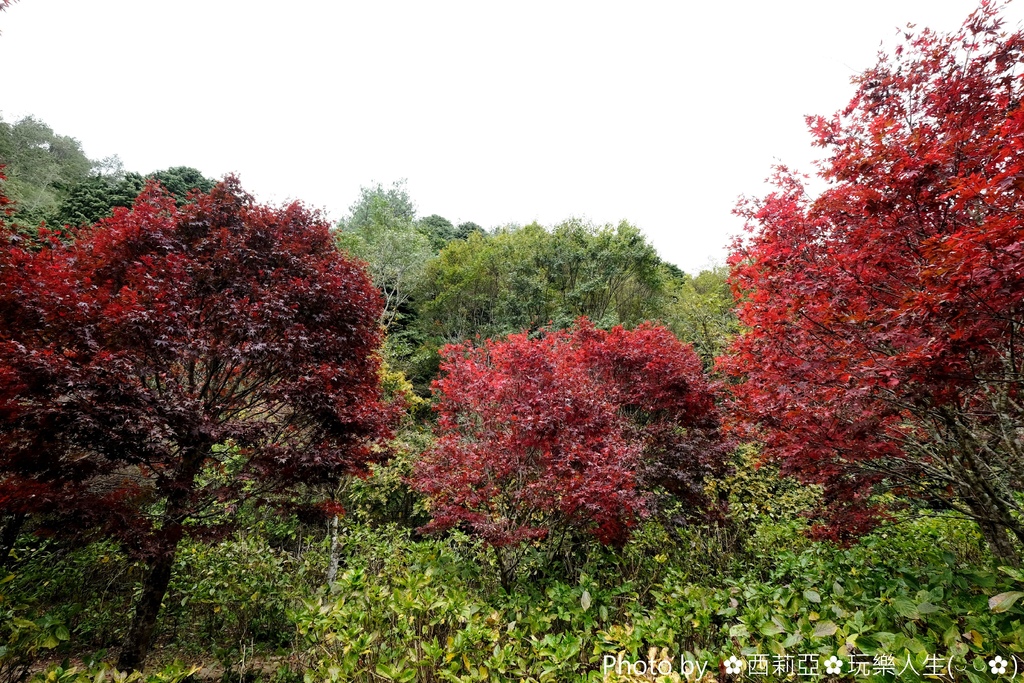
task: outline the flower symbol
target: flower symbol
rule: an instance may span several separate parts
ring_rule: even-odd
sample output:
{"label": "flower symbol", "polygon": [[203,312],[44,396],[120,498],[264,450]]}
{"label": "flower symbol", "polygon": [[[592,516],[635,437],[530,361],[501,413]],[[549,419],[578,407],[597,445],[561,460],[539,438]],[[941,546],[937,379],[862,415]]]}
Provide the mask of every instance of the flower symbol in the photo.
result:
{"label": "flower symbol", "polygon": [[833,655],[825,663],[826,673],[831,674],[838,674],[842,672],[843,660],[842,660]]}
{"label": "flower symbol", "polygon": [[744,661],[738,659],[735,655],[729,657],[724,663],[725,669],[727,674],[739,674]]}
{"label": "flower symbol", "polygon": [[1009,663],[997,654],[993,659],[988,662],[992,674],[1004,674],[1006,671],[1007,663]]}

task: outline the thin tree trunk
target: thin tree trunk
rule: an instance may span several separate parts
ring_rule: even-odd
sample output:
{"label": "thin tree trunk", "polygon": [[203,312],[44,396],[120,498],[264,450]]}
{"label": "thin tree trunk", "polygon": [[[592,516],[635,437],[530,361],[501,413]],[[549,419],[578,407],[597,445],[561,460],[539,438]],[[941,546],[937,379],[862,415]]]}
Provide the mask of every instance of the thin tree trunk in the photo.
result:
{"label": "thin tree trunk", "polygon": [[176,541],[170,549],[156,557],[150,565],[136,609],[132,625],[118,660],[118,668],[123,671],[141,670],[151,645],[159,611],[170,580],[177,546]]}
{"label": "thin tree trunk", "polygon": [[9,516],[0,535],[0,569],[6,568],[10,560],[10,555],[13,550],[19,535],[27,518],[26,514],[16,514]]}
{"label": "thin tree trunk", "polygon": [[1021,534],[1020,526],[1013,517],[1013,513],[1003,505],[997,496],[991,495],[980,482],[974,486],[965,487],[961,495],[973,516],[992,554],[1001,564],[1017,567],[1021,562],[1020,554],[1015,546],[1011,532],[1019,538]]}
{"label": "thin tree trunk", "polygon": [[511,595],[512,580],[511,573],[506,566],[501,548],[496,546],[492,546],[495,556],[501,585],[506,595]]}
{"label": "thin tree trunk", "polygon": [[330,546],[329,563],[326,580],[328,587],[335,581],[339,565],[339,540],[338,533],[339,519],[338,515],[334,515],[331,520],[330,525]]}
{"label": "thin tree trunk", "polygon": [[979,520],[978,524],[992,554],[1001,564],[1016,567],[1020,566],[1021,562],[1020,556],[1015,547],[1006,526],[987,520],[983,521]]}
{"label": "thin tree trunk", "polygon": [[178,545],[184,534],[184,523],[189,511],[189,502],[195,486],[195,479],[203,464],[205,449],[197,446],[191,453],[184,457],[181,469],[167,495],[167,508],[164,525],[154,543],[155,554],[149,564],[141,595],[136,605],[133,621],[118,660],[118,669],[141,671],[152,642],[159,612],[169,584]]}

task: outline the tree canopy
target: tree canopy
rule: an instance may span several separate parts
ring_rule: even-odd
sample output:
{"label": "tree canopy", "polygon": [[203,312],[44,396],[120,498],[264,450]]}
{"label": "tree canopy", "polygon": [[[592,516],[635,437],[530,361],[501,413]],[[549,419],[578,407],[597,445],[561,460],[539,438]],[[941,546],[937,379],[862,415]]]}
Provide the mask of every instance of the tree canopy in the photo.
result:
{"label": "tree canopy", "polygon": [[0,165],[4,166],[7,178],[4,190],[16,207],[12,220],[20,226],[22,231],[31,235],[39,224],[45,223],[52,229],[65,225],[75,227],[91,224],[109,215],[115,207],[130,207],[148,180],[158,180],[181,204],[192,191],[209,192],[215,183],[193,167],[181,166],[155,171],[147,175],[125,171],[119,158],[88,159],[76,138],[55,133],[50,126],[33,117],[26,117],[12,124],[0,120]]}
{"label": "tree canopy", "polygon": [[463,525],[496,549],[504,581],[514,569],[517,548],[523,541],[585,530],[605,543],[623,543],[638,520],[653,509],[650,494],[655,490],[667,491],[685,502],[690,511],[709,509],[704,490],[710,476],[723,473],[725,446],[718,436],[717,414],[697,356],[664,328],[644,324],[631,332],[619,326],[604,332],[582,318],[569,330],[547,331],[535,339],[524,333],[476,346],[468,343],[443,349],[442,378],[435,383],[440,416],[437,442],[417,464],[416,487],[431,496],[431,530]]}
{"label": "tree canopy", "polygon": [[625,222],[618,225],[594,226],[579,220],[569,220],[549,230],[537,224],[500,230],[490,235],[472,233],[467,240],[451,242],[427,268],[421,291],[420,326],[424,333],[452,343],[479,334],[488,337],[502,336],[524,329],[535,330],[552,323],[562,328],[583,315],[607,327],[620,323],[632,326],[656,315],[663,290],[659,256],[637,228]]}
{"label": "tree canopy", "polygon": [[70,243],[50,239],[42,250],[6,248],[0,253],[0,508],[7,515],[44,514],[61,533],[97,526],[147,563],[148,571],[120,660],[122,667],[138,668],[144,658],[181,538],[205,532],[222,506],[243,499],[258,501],[300,483],[333,482],[343,475],[368,472],[368,463],[385,458],[390,409],[382,403],[378,379],[381,300],[361,265],[337,252],[325,221],[296,203],[280,209],[257,205],[231,177],[183,206],[156,183],[151,183],[133,206],[76,233]]}
{"label": "tree canopy", "polygon": [[783,472],[826,485],[822,531],[840,539],[864,532],[885,512],[875,494],[889,491],[897,500],[965,514],[978,522],[995,553],[1006,561],[1017,561],[1009,533],[1024,542],[1020,493],[1024,480],[1022,391],[1024,387],[1024,226],[1021,215],[1024,168],[1024,83],[1018,73],[1024,36],[1019,29],[1004,34],[995,5],[985,4],[955,34],[907,33],[904,44],[856,79],[857,91],[847,108],[833,117],[808,119],[816,144],[828,153],[821,172],[829,187],[812,201],[800,176],[780,168],[774,194],[739,208],[755,233],[732,254],[733,284],[742,301],[738,314],[743,329],[723,367],[737,380],[735,408],[767,443],[767,456],[780,464]]}
{"label": "tree canopy", "polygon": [[93,167],[93,162],[86,157],[77,139],[57,134],[47,125],[34,117],[26,117],[12,124],[0,120],[0,163],[6,170],[5,193],[15,202],[16,210],[15,220],[25,226],[34,226],[43,221],[53,222],[63,197],[69,188],[87,179]]}

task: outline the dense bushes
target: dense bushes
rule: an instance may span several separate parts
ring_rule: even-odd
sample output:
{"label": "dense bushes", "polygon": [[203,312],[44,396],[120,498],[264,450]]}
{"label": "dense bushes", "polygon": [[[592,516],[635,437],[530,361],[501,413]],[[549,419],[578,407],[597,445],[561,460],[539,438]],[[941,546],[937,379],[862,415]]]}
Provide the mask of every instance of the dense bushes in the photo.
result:
{"label": "dense bushes", "polygon": [[[322,586],[327,557],[324,540],[310,546],[313,528],[291,523],[292,541],[276,548],[254,533],[208,544],[189,542],[179,552],[177,578],[169,590],[160,641],[166,654],[211,664],[215,652],[222,670],[236,675],[278,669],[315,680],[354,681],[600,680],[602,664],[646,660],[651,652],[670,657],[677,672],[681,656],[715,672],[722,658],[732,653],[747,659],[803,654],[846,657],[886,652],[922,672],[927,655],[952,656],[973,683],[992,680],[990,673],[973,669],[978,656],[1024,654],[1024,611],[1019,601],[999,613],[988,608],[991,596],[1024,588],[1024,575],[979,564],[984,544],[971,524],[947,518],[913,520],[878,530],[850,549],[806,542],[799,533],[802,523],[772,520],[769,511],[741,526],[733,550],[723,548],[714,533],[698,527],[679,530],[672,544],[660,524],[648,523],[622,549],[593,547],[572,569],[548,562],[543,545],[532,546],[522,568],[524,580],[512,594],[501,591],[492,558],[477,542],[461,534],[418,541],[410,531],[393,526],[342,525],[342,568],[333,586]],[[34,548],[23,547],[17,578],[7,584],[29,597],[16,618],[39,621],[37,634],[52,634],[53,641],[37,644],[57,657],[102,652],[127,625],[115,605],[128,605],[133,586],[105,543],[67,553],[43,543]],[[127,590],[110,592],[108,586],[128,585]]]}

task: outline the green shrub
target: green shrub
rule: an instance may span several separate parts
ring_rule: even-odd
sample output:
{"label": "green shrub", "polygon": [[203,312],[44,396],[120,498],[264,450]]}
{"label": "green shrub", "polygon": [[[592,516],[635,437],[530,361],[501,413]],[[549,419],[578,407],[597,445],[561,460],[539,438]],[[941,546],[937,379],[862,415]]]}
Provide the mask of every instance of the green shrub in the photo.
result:
{"label": "green shrub", "polygon": [[147,673],[135,672],[121,672],[107,664],[101,664],[80,669],[72,666],[66,661],[51,666],[32,677],[32,683],[181,683],[199,671],[200,667],[189,667],[178,662],[172,664],[157,671]]}

